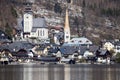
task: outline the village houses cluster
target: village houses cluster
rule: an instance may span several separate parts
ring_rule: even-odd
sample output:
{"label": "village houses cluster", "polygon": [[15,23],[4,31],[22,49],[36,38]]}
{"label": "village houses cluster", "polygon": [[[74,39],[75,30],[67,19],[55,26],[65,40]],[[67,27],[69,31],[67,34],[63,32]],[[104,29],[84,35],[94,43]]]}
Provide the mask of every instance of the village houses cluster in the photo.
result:
{"label": "village houses cluster", "polygon": [[[17,33],[12,42],[8,39],[6,34],[4,32],[0,31],[0,44],[1,42],[0,48],[1,52],[8,51],[14,56],[16,56],[16,53],[28,53],[28,55],[33,57],[34,55],[36,56],[47,55],[51,54],[56,56],[61,57],[61,61],[65,61],[65,59],[66,57],[70,59],[76,58],[80,63],[81,58],[82,59],[86,59],[86,61],[94,61],[102,63],[109,63],[114,57],[117,53],[120,53],[120,42],[119,40],[109,41],[102,41],[100,45],[94,45],[92,41],[85,37],[84,36],[80,37],[71,38],[69,20],[68,8],[66,11],[64,24],[63,28],[61,25],[50,28],[49,27],[47,22],[51,23],[51,20],[46,17],[34,17],[33,11],[31,7],[32,6],[29,6],[25,7],[25,8],[23,16],[17,19],[17,21],[19,29],[18,33]],[[61,22],[60,20],[56,20],[57,18],[54,20],[58,22],[57,23]],[[18,55],[21,56],[23,55]],[[50,23],[49,25],[51,25]],[[31,53],[32,51],[32,55]]]}

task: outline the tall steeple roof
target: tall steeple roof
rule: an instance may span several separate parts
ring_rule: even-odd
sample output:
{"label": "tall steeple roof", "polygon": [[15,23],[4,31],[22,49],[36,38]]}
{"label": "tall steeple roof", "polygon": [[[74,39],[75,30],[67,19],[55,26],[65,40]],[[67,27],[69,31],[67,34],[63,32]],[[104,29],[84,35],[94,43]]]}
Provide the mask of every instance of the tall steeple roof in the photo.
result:
{"label": "tall steeple roof", "polygon": [[70,29],[69,24],[69,20],[68,13],[68,9],[66,9],[66,13],[65,20],[65,25],[64,29]]}
{"label": "tall steeple roof", "polygon": [[68,13],[68,9],[66,9],[65,24],[64,31],[64,42],[69,42],[70,40],[70,31],[69,20]]}

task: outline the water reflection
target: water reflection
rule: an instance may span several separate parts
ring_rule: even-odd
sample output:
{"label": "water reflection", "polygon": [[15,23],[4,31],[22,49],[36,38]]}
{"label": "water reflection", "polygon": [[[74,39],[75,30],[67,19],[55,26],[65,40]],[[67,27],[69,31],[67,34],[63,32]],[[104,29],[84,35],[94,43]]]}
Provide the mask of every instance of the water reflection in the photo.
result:
{"label": "water reflection", "polygon": [[24,80],[22,79],[23,77],[23,66],[0,66],[0,80]]}
{"label": "water reflection", "polygon": [[120,65],[89,65],[91,64],[85,65],[82,64],[78,65],[49,65],[43,64],[45,65],[37,64],[39,65],[34,64],[30,64],[28,65],[0,65],[0,80],[120,80],[120,75],[119,77],[120,72],[120,68],[119,70]]}

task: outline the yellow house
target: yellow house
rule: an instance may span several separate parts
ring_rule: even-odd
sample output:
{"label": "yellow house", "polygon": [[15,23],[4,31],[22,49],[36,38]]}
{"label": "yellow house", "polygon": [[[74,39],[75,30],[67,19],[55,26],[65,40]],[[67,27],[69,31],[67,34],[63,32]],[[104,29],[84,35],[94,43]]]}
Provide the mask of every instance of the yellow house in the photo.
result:
{"label": "yellow house", "polygon": [[112,43],[108,42],[106,42],[103,46],[103,48],[108,50],[109,51],[114,49],[114,45]]}

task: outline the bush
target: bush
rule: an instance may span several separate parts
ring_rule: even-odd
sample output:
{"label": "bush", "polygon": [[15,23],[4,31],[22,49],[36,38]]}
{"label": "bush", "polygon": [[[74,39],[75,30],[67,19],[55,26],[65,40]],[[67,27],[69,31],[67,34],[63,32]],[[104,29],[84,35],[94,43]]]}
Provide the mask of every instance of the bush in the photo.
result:
{"label": "bush", "polygon": [[113,8],[103,9],[105,8],[101,9],[101,14],[108,16],[117,16],[115,17],[120,16],[120,10],[116,8],[111,9]]}
{"label": "bush", "polygon": [[8,23],[6,23],[5,28],[5,33],[7,34],[9,39],[13,38],[12,37],[12,27],[10,27]]}
{"label": "bush", "polygon": [[62,11],[62,8],[60,4],[61,3],[56,3],[54,7],[54,12],[56,13],[60,13],[61,15]]}
{"label": "bush", "polygon": [[120,53],[116,53],[118,54],[115,56],[115,62],[120,63]]}

